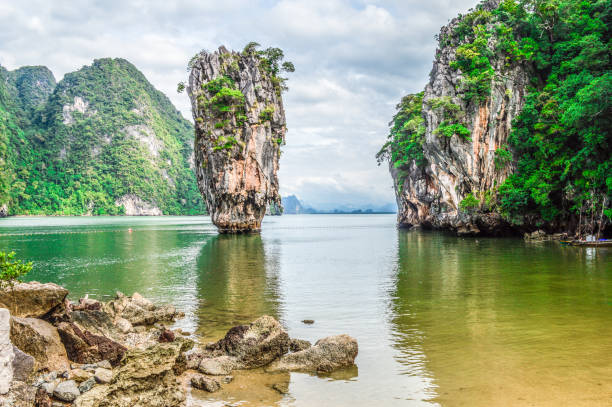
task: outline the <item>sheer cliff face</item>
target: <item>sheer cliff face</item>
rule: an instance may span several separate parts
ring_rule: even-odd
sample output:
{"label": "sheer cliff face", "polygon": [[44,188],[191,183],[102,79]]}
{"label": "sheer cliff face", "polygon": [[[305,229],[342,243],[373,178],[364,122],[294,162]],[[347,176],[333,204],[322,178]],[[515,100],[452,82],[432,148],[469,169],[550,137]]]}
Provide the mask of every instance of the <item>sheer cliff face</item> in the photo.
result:
{"label": "sheer cliff face", "polygon": [[[466,76],[460,69],[453,68],[453,62],[457,60],[457,51],[459,44],[449,44],[438,49],[429,81],[425,89],[423,100],[423,117],[426,130],[423,142],[424,165],[418,166],[416,161],[398,169],[391,163],[390,168],[394,181],[398,206],[398,224],[403,227],[422,226],[452,230],[462,234],[494,234],[503,233],[507,226],[499,215],[489,210],[461,211],[460,204],[470,193],[479,201],[484,202],[487,195],[503,182],[514,169],[511,162],[500,165],[497,149],[506,149],[512,121],[522,108],[527,80],[527,71],[522,64],[508,64],[507,59],[496,50],[496,39],[493,34],[488,40],[486,46],[491,52],[490,61],[494,74],[490,82],[490,93],[481,99],[477,98],[466,101],[464,80]],[[439,128],[449,123],[449,109],[443,106],[452,104],[457,111],[452,119],[464,126],[471,134],[462,136],[453,133],[450,137],[441,134]],[[460,20],[455,18],[449,25],[442,28],[440,38],[451,38]],[[496,7],[498,2],[492,1],[484,6],[485,10]]]}
{"label": "sheer cliff face", "polygon": [[254,53],[235,53],[222,47],[214,53],[202,52],[193,63],[187,90],[191,99],[195,128],[195,153],[196,171],[199,187],[206,200],[208,210],[214,223],[222,233],[239,233],[259,230],[268,203],[275,203],[280,206],[277,172],[281,146],[285,141],[285,117],[281,96],[281,85],[275,82],[271,74],[261,67],[261,59]]}

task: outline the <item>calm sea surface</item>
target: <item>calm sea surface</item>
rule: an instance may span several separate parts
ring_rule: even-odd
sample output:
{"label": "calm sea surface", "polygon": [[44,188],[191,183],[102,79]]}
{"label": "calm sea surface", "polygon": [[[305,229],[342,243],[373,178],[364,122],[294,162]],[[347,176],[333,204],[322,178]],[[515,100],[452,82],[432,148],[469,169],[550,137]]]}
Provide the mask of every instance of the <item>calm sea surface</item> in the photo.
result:
{"label": "calm sea surface", "polygon": [[[187,314],[177,325],[208,341],[220,338],[228,328],[268,314],[278,318],[293,337],[311,340],[346,332],[360,342],[356,367],[324,377],[301,374],[268,375],[258,371],[238,373],[234,382],[215,395],[191,394],[191,405],[300,406],[612,406],[612,249],[562,247],[554,242],[532,243],[516,239],[459,238],[442,233],[396,230],[394,215],[292,215],[265,218],[261,235],[219,236],[207,217],[8,218],[0,221],[0,250],[15,250],[20,258],[34,261],[34,270],[27,279],[63,284],[75,299],[86,294],[99,299],[109,299],[118,290],[131,295],[135,290],[155,301],[175,304]],[[277,382],[289,382],[289,394],[282,395],[270,387]],[[313,326],[300,323],[302,319],[315,319]]]}

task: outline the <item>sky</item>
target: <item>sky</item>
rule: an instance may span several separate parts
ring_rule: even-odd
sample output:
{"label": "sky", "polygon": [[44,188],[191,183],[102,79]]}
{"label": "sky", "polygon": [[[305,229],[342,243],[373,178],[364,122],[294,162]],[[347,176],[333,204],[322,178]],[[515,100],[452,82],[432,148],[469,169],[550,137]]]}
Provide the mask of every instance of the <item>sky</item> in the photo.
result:
{"label": "sky", "polygon": [[176,93],[176,84],[187,79],[186,64],[200,50],[214,50],[224,44],[228,49],[241,50],[250,41],[283,49],[287,60],[294,63],[296,71],[288,75],[289,90],[283,95],[288,129],[287,144],[282,150],[279,175],[281,196],[294,194],[311,206],[327,210],[338,205],[367,206],[394,202],[392,182],[386,165],[377,166],[375,155],[385,141],[396,105],[404,94],[420,92],[427,83],[436,47],[434,36],[450,19],[474,6],[477,0],[169,0],[0,0],[0,64],[10,70],[26,65],[47,65],[58,80],[66,73],[90,64],[95,58],[120,57],[127,59],[140,69],[154,86],[166,94],[185,117],[192,120],[188,95]]}

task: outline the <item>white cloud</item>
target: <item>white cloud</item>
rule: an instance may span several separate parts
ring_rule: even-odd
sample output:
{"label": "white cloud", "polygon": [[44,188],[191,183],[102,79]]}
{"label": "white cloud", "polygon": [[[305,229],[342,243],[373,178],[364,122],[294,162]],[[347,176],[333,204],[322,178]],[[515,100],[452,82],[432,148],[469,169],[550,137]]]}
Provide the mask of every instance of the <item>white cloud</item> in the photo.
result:
{"label": "white cloud", "polygon": [[190,105],[186,95],[176,93],[176,83],[187,78],[185,67],[190,57],[201,49],[213,49],[223,44],[229,48],[240,49],[248,42],[254,40],[265,46],[277,46],[283,49],[287,58],[295,63],[297,71],[290,75],[289,90],[284,96],[289,131],[280,164],[281,194],[295,193],[308,202],[322,204],[333,201],[340,203],[383,203],[394,201],[388,169],[376,165],[374,155],[384,142],[395,105],[405,93],[421,91],[427,80],[435,49],[434,36],[448,19],[476,4],[476,0],[279,0],[137,0],[87,0],[76,2],[69,0],[5,0],[0,3],[0,63],[11,70],[23,65],[47,65],[58,78],[100,57],[123,57],[135,64],[157,88],[166,93],[187,118],[191,118]]}

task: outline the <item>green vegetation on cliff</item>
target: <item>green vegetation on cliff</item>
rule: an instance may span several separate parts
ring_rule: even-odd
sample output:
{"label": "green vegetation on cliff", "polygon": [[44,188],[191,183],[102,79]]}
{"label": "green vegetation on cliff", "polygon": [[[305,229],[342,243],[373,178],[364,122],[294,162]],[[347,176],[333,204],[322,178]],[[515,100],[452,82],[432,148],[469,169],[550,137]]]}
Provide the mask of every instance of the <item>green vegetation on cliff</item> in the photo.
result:
{"label": "green vegetation on cliff", "polygon": [[425,160],[423,156],[423,138],[425,133],[424,120],[422,116],[423,92],[417,94],[405,96],[397,106],[397,112],[390,124],[391,128],[388,136],[388,140],[378,153],[377,158],[379,164],[385,160],[389,160],[395,168],[400,168],[408,165],[414,161],[418,167],[425,164]]}
{"label": "green vegetation on cliff", "polygon": [[[503,183],[488,193],[496,208],[509,222],[519,224],[528,218],[540,223],[567,224],[568,218],[597,219],[603,213],[612,220],[612,90],[611,51],[612,3],[608,0],[577,1],[573,0],[504,0],[500,2],[490,0],[484,2],[473,11],[455,20],[453,31],[439,37],[440,49],[453,48],[455,60],[450,62],[450,69],[460,75],[457,91],[468,107],[465,112],[458,111],[441,99],[433,109],[444,109],[443,120],[434,134],[449,136],[458,135],[469,141],[469,130],[464,127],[462,114],[476,111],[488,102],[492,86],[503,83],[503,72],[496,71],[493,66],[518,67],[529,74],[530,80],[525,90],[526,95],[521,113],[514,121],[507,145],[497,146],[494,155],[495,169],[502,170],[513,164],[514,171]],[[422,122],[419,94],[406,96],[398,106],[387,142],[378,156],[379,160],[388,157],[395,167],[405,168],[413,162],[423,165],[423,133],[419,130]],[[460,204],[463,209],[476,207],[474,194]]]}
{"label": "green vegetation on cliff", "polygon": [[[496,13],[501,23],[512,27],[515,38],[535,49],[528,59],[535,71],[524,108],[515,123],[509,141],[517,159],[517,169],[500,188],[502,210],[511,218],[530,212],[536,212],[546,221],[553,221],[581,211],[589,215],[599,214],[612,197],[612,97],[611,46],[612,4],[609,0],[589,1],[561,0],[538,1],[531,5],[533,12],[527,12],[525,5],[506,0]],[[606,215],[612,219],[612,209],[607,209]]]}
{"label": "green vegetation on cliff", "polygon": [[[6,151],[6,164],[0,170],[9,174],[3,180],[12,180],[9,187],[0,183],[0,204],[8,203],[10,214],[31,214],[96,215],[125,213],[122,205],[125,200],[161,210],[162,214],[195,214],[205,212],[193,172],[189,167],[192,155],[193,128],[162,93],[156,90],[132,64],[122,59],[100,59],[78,71],[68,74],[57,84],[45,79],[46,68],[26,67],[12,72],[2,71],[0,85],[0,152]],[[12,88],[1,85],[15,83]]]}

